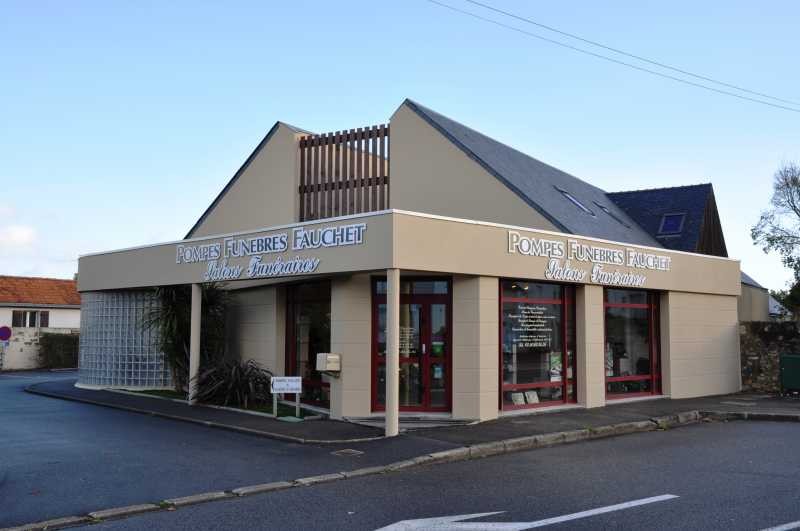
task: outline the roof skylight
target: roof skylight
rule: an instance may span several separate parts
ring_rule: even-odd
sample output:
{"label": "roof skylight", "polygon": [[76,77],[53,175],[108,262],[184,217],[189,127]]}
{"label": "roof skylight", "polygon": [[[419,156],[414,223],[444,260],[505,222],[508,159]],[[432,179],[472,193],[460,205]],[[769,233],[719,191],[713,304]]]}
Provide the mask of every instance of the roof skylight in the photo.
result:
{"label": "roof skylight", "polygon": [[582,211],[587,214],[593,217],[596,217],[595,213],[587,207],[571,194],[565,190],[558,187],[555,187],[565,198],[571,202]]}
{"label": "roof skylight", "polygon": [[685,218],[685,213],[667,213],[662,216],[660,227],[658,233],[660,235],[681,234]]}

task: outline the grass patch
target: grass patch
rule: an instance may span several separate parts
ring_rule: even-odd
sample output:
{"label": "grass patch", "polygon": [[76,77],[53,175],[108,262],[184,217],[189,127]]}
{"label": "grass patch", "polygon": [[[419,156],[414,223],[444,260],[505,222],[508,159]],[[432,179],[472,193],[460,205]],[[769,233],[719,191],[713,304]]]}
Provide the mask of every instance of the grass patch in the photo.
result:
{"label": "grass patch", "polygon": [[[184,400],[188,399],[185,393],[172,390],[145,390],[136,392],[141,394],[163,398]],[[252,411],[264,413],[273,414],[273,409],[271,401],[270,403],[253,406],[246,409],[227,406],[233,409],[242,409],[246,411]],[[279,416],[295,416],[295,406],[278,403],[278,412]],[[303,408],[301,404],[300,413],[300,418],[304,418],[319,415],[319,413],[314,411]]]}
{"label": "grass patch", "polygon": [[[282,417],[287,416],[295,416],[295,407],[289,405],[278,403],[278,416]],[[271,403],[267,405],[261,405],[249,408],[250,410],[264,413],[273,414],[273,408]],[[300,413],[300,418],[320,415],[317,412],[306,409],[304,409],[301,404]]]}
{"label": "grass patch", "polygon": [[186,400],[187,398],[185,393],[172,390],[146,390],[142,391],[136,391],[142,394],[172,399]]}

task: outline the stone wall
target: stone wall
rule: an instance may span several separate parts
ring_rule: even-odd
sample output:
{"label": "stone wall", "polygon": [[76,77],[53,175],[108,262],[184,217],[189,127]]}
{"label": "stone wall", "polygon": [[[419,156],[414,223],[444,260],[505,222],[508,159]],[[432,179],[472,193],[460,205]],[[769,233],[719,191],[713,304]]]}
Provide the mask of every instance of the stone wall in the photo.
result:
{"label": "stone wall", "polygon": [[780,354],[800,353],[800,329],[797,322],[749,322],[740,324],[740,334],[742,377],[742,391],[776,393],[780,392]]}

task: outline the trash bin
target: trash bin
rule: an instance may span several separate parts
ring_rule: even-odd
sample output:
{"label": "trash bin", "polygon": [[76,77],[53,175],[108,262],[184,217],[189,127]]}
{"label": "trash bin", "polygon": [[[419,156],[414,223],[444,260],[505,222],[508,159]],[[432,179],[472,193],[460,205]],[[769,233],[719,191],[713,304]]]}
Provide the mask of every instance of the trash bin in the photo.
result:
{"label": "trash bin", "polygon": [[794,354],[783,354],[780,359],[780,380],[782,393],[795,393],[800,392],[800,355]]}

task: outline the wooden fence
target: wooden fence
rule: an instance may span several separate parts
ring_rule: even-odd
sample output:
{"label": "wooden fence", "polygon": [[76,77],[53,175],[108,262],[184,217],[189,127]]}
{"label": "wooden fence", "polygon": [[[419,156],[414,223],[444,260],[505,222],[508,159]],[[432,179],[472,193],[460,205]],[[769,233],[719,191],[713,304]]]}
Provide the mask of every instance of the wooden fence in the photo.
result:
{"label": "wooden fence", "polygon": [[300,141],[300,221],[304,221],[388,209],[390,204],[389,185],[389,125],[381,125],[302,137]]}

